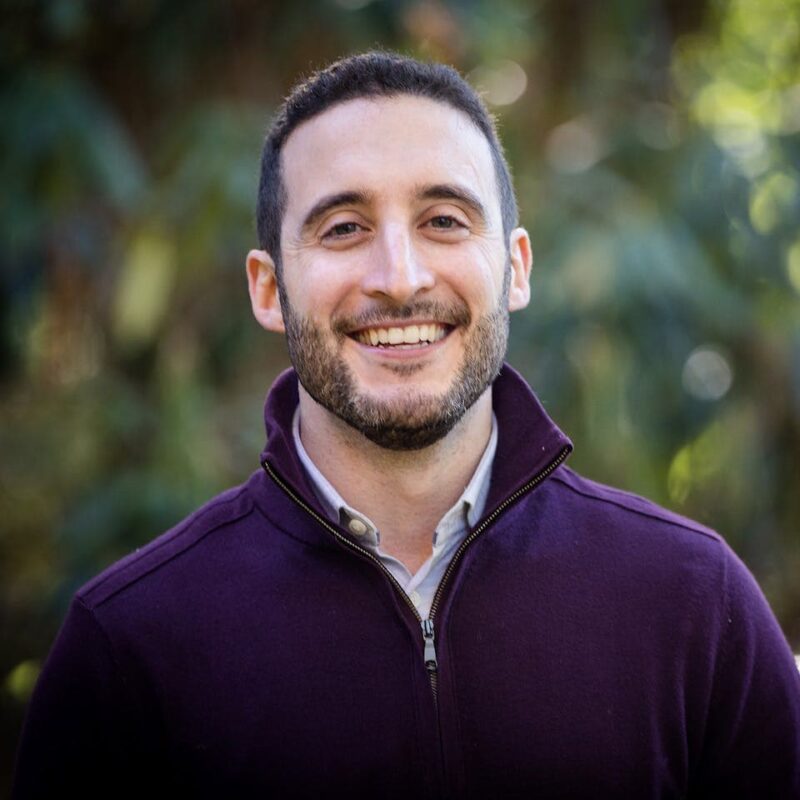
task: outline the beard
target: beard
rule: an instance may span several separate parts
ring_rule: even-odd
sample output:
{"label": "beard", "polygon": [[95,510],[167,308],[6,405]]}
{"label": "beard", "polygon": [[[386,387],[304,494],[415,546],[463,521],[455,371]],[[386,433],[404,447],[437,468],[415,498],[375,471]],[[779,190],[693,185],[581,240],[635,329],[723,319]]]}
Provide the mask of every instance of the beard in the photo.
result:
{"label": "beard", "polygon": [[[509,311],[504,305],[511,272],[507,268],[500,304],[471,325],[471,316],[465,305],[445,305],[428,301],[416,301],[401,307],[394,304],[383,304],[356,318],[334,320],[331,326],[333,339],[319,326],[295,312],[279,280],[279,290],[290,358],[301,384],[315,401],[382,448],[398,451],[418,450],[430,446],[447,435],[496,378],[502,366],[507,347],[509,328]],[[380,400],[358,391],[353,374],[341,354],[348,331],[367,325],[379,325],[383,319],[408,319],[413,317],[434,319],[456,326],[465,333],[463,357],[450,386],[443,394],[424,393],[413,386],[413,374],[424,367],[420,364],[398,364],[392,367],[395,373],[411,379],[408,392],[392,400]]]}

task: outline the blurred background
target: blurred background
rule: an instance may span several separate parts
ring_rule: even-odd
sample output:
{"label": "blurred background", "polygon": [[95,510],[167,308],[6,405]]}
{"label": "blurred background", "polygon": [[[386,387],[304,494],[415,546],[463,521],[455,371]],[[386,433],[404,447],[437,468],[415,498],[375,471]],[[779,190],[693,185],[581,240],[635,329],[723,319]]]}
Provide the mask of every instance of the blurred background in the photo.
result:
{"label": "blurred background", "polygon": [[0,758],[0,796],[8,783],[16,740],[28,697],[73,591],[101,568],[167,529],[197,505],[258,469],[264,395],[275,374],[288,364],[282,339],[266,334],[250,317],[243,264],[255,238],[253,217],[260,147],[272,113],[295,79],[341,55],[378,45],[453,64],[468,76],[497,115],[535,252],[532,304],[513,318],[510,356],[577,447],[570,463],[589,477],[635,491],[718,529],[755,573],[796,652],[800,641],[800,0],[616,0],[607,4],[576,0],[168,0],[2,0],[0,17]]}

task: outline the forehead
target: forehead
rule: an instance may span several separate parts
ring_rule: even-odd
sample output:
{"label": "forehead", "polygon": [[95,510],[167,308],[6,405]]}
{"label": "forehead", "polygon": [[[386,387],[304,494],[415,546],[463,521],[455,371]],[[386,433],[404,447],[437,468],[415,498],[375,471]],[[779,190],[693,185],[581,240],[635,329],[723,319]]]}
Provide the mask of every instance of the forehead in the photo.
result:
{"label": "forehead", "polygon": [[401,95],[387,98],[361,98],[340,103],[298,126],[289,136],[282,150],[282,176],[287,194],[286,223],[324,195],[353,189],[367,192],[388,202],[410,197],[419,186],[425,184],[458,183],[472,190],[499,219],[499,206],[491,151],[486,138],[466,114],[446,104],[423,97]]}

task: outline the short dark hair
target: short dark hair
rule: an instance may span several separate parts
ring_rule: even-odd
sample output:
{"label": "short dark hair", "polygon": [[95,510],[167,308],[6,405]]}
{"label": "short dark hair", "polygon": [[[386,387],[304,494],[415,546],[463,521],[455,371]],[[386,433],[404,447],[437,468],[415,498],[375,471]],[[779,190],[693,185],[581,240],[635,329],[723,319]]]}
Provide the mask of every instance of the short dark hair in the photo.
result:
{"label": "short dark hair", "polygon": [[259,246],[270,254],[279,267],[281,259],[280,246],[281,226],[286,207],[286,192],[281,173],[281,150],[287,138],[298,125],[318,115],[338,103],[360,98],[389,97],[403,94],[425,97],[447,104],[466,114],[487,139],[493,159],[505,238],[517,224],[517,206],[511,177],[497,133],[493,118],[476,92],[454,68],[436,63],[425,63],[393,52],[371,51],[338,60],[294,87],[278,111],[263,146],[256,216]]}

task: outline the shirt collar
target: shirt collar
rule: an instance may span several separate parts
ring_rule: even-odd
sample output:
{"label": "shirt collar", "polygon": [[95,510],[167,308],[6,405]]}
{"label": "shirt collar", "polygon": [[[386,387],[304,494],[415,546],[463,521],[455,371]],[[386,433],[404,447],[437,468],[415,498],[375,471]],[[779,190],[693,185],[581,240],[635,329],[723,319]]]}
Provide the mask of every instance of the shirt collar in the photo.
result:
{"label": "shirt collar", "polygon": [[[444,516],[433,533],[433,546],[440,547],[451,537],[476,524],[484,510],[489,492],[492,468],[498,439],[498,429],[496,417],[493,412],[489,440],[473,475],[460,497]],[[348,505],[334,487],[316,466],[303,446],[300,434],[300,409],[297,405],[292,420],[292,434],[296,451],[306,471],[315,494],[326,514],[331,520],[351,530],[355,527],[359,530],[359,539],[370,541],[375,545],[379,545],[379,530],[367,516]],[[363,532],[358,524],[352,525],[353,520],[358,520],[367,528]]]}

